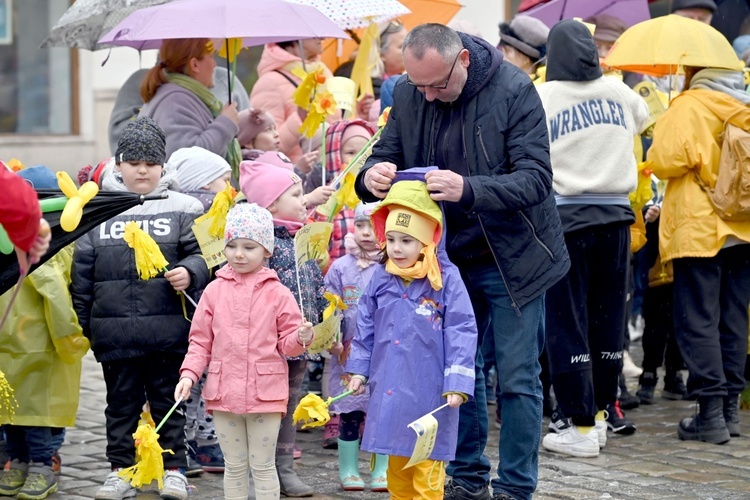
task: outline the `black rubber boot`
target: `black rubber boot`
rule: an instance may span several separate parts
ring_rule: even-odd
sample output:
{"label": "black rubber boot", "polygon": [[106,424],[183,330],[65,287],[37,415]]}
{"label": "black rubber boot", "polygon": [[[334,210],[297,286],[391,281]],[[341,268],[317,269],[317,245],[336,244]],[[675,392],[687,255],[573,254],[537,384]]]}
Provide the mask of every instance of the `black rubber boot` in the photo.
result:
{"label": "black rubber boot", "polygon": [[678,427],[678,437],[682,440],[694,440],[717,444],[724,444],[730,441],[730,435],[723,415],[724,403],[724,398],[720,396],[698,397],[699,412],[695,416],[682,419]]}
{"label": "black rubber boot", "polygon": [[739,395],[724,396],[723,405],[723,413],[727,428],[731,437],[738,437],[742,434],[740,433],[739,404]]}
{"label": "black rubber boot", "polygon": [[641,404],[648,405],[653,404],[655,388],[658,378],[655,373],[644,371],[639,379],[639,387],[636,395],[640,400]]}

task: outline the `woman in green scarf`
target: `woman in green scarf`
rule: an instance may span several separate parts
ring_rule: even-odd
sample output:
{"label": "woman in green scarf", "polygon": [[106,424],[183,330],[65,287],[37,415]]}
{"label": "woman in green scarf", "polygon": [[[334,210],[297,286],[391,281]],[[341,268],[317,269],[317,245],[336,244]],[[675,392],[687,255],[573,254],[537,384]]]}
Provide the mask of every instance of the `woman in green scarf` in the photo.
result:
{"label": "woman in green scarf", "polygon": [[166,153],[168,158],[175,150],[187,147],[198,146],[224,157],[231,165],[234,179],[238,180],[238,167],[242,158],[240,148],[235,137],[238,131],[238,115],[236,104],[222,104],[209,90],[213,85],[213,71],[216,64],[213,58],[213,43],[207,38],[190,39],[170,39],[163,42],[159,52],[159,61],[146,75],[141,86],[141,96],[145,103],[140,115],[151,117],[166,133]]}

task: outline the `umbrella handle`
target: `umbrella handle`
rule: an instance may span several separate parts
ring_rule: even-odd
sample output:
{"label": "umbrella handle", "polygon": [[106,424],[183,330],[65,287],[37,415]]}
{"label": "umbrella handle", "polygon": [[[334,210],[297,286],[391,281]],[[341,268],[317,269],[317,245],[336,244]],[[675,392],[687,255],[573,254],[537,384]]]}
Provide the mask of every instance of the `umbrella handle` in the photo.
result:
{"label": "umbrella handle", "polygon": [[175,410],[178,406],[183,400],[183,399],[184,398],[180,397],[171,408],[157,426],[154,431],[154,432],[158,433],[159,430]]}
{"label": "umbrella handle", "polygon": [[334,402],[335,402],[341,399],[354,393],[354,390],[349,390],[335,397],[330,397],[326,402],[326,406],[328,406]]}

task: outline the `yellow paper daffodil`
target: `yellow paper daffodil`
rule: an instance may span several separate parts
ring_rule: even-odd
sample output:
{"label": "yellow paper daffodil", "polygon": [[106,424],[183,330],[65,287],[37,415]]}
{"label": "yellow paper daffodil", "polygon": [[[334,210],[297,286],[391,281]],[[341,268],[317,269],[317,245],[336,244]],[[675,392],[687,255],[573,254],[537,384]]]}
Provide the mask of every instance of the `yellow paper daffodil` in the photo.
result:
{"label": "yellow paper daffodil", "polygon": [[293,425],[303,421],[302,429],[323,426],[330,420],[330,416],[325,400],[314,394],[308,394],[302,398],[293,414]]}
{"label": "yellow paper daffodil", "polygon": [[345,206],[353,210],[359,204],[360,200],[355,191],[355,187],[356,175],[350,172],[346,173],[346,174],[334,196],[336,197],[337,204],[340,210],[345,207]]}
{"label": "yellow paper daffodil", "polygon": [[164,468],[164,464],[162,454],[166,452],[174,454],[172,450],[163,450],[158,441],[159,436],[150,424],[139,425],[133,436],[136,444],[136,454],[139,458],[136,464],[130,467],[123,469],[118,472],[118,476],[127,481],[134,487],[138,488],[144,485],[148,485],[156,478],[159,490],[163,488]]}
{"label": "yellow paper daffodil", "polygon": [[638,180],[636,190],[628,195],[632,208],[637,211],[641,210],[653,197],[653,191],[651,185],[651,177],[652,171],[649,162],[643,162],[638,165]]}
{"label": "yellow paper daffodil", "polygon": [[377,126],[379,128],[381,128],[385,126],[388,120],[391,109],[391,107],[390,106],[385,108],[381,114],[378,119]]}
{"label": "yellow paper daffodil", "polygon": [[6,162],[5,161],[6,166],[11,169],[14,173],[16,173],[25,168],[26,168],[24,164],[19,160],[17,158],[13,158]]}
{"label": "yellow paper daffodil", "polygon": [[308,138],[312,138],[315,134],[327,115],[333,115],[336,111],[337,105],[333,95],[329,92],[319,92],[315,97],[306,117],[299,130],[301,134]]}
{"label": "yellow paper daffodil", "polygon": [[208,233],[212,238],[223,239],[225,230],[227,213],[234,205],[237,192],[227,181],[224,190],[217,193],[207,213],[197,218],[194,222],[198,224],[208,219],[211,223],[208,229]]}
{"label": "yellow paper daffodil", "polygon": [[167,269],[168,263],[157,244],[152,237],[140,228],[137,223],[131,221],[125,225],[123,237],[129,247],[133,249],[135,253],[136,268],[141,279],[151,279]]}
{"label": "yellow paper daffodil", "polygon": [[233,62],[242,49],[242,38],[230,38],[224,40],[218,52],[219,57],[226,59],[231,63]]}
{"label": "yellow paper daffodil", "polygon": [[348,307],[339,295],[329,292],[325,292],[324,297],[328,302],[328,306],[324,309],[323,314],[323,319],[324,321],[334,314],[337,309],[342,310],[348,309]]}
{"label": "yellow paper daffodil", "polygon": [[215,50],[214,45],[212,40],[209,40],[205,45],[206,53],[209,54],[213,54]]}
{"label": "yellow paper daffodil", "polygon": [[314,98],[319,85],[324,85],[326,80],[322,67],[320,67],[308,73],[300,68],[296,68],[291,72],[302,80],[292,95],[293,102],[299,107],[306,110],[310,109],[310,103]]}

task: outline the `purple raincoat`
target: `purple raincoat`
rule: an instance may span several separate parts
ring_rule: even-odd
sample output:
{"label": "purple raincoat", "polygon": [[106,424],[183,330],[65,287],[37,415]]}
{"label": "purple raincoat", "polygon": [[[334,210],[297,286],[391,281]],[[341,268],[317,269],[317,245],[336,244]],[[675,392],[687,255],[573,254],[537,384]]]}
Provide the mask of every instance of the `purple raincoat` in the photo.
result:
{"label": "purple raincoat", "polygon": [[[346,367],[349,373],[363,375],[369,378],[370,396],[362,449],[368,452],[408,457],[412,454],[417,436],[408,424],[446,403],[445,392],[459,392],[474,396],[477,327],[468,293],[457,269],[448,259],[444,249],[440,248],[438,255],[442,271],[443,289],[435,291],[426,278],[414,280],[407,288],[401,278],[386,272],[383,265],[377,265],[373,276],[359,302],[358,327]],[[459,410],[448,407],[434,414],[440,425],[430,460],[449,461],[455,458]]]}
{"label": "purple raincoat", "polygon": [[[364,269],[360,269],[357,264],[357,258],[349,253],[335,261],[329,269],[325,277],[326,289],[340,296],[349,309],[343,310],[342,333],[342,342],[344,346],[344,352],[341,356],[331,355],[330,366],[329,392],[332,397],[338,396],[346,390],[347,380],[347,372],[345,366],[357,328],[357,314],[359,300],[377,267],[375,263]],[[359,396],[348,396],[332,404],[330,410],[341,413],[349,413],[355,411],[366,412],[369,400],[369,387],[364,394]]]}

